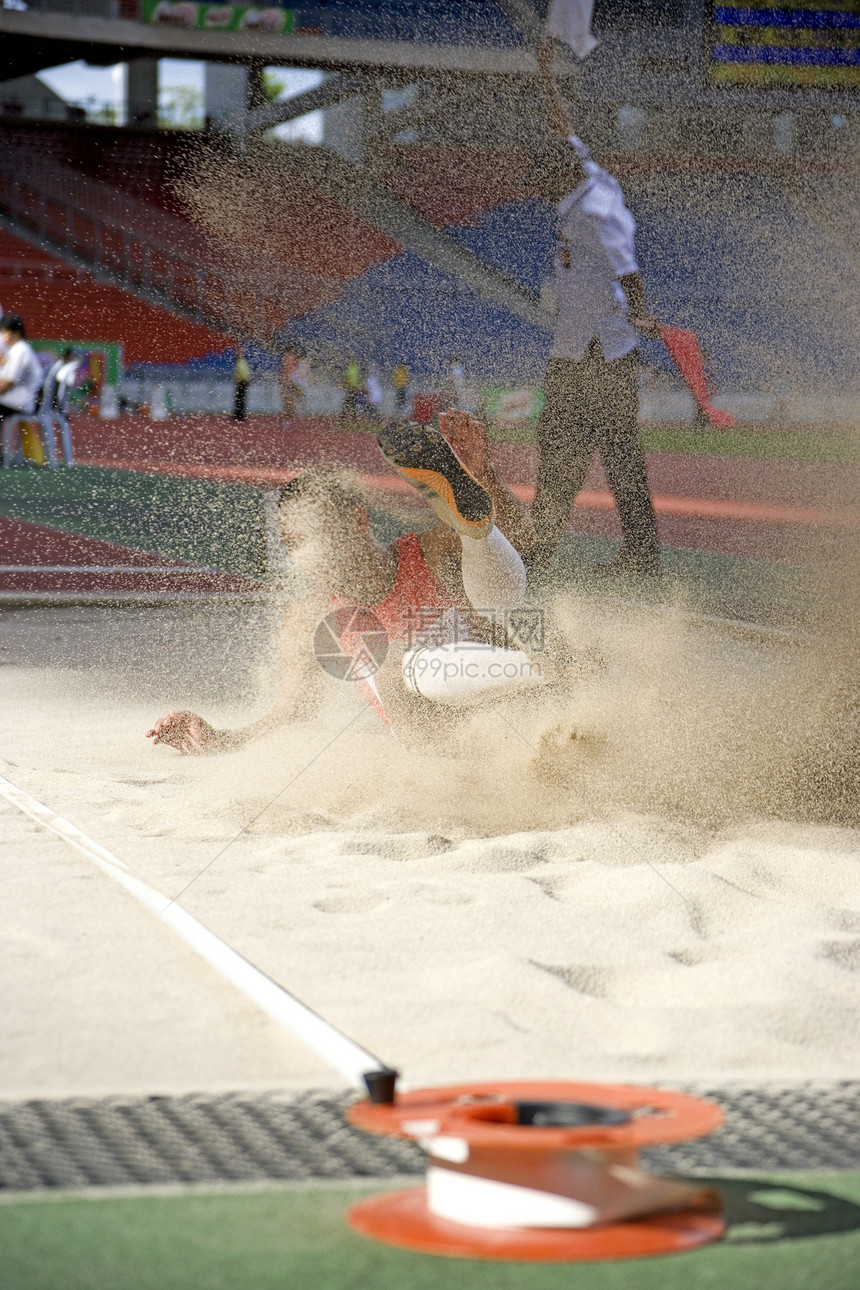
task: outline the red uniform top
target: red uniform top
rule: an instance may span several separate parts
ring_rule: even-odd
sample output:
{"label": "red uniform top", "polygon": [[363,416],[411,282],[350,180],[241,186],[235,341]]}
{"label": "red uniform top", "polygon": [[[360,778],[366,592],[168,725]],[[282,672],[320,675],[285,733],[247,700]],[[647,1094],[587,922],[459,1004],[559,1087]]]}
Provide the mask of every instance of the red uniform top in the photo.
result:
{"label": "red uniform top", "polygon": [[[350,655],[360,666],[360,660],[379,656],[378,627],[374,641],[371,614],[383,628],[387,641],[401,641],[410,644],[448,609],[464,606],[462,600],[446,589],[424,561],[415,531],[397,539],[398,564],[394,584],[386,597],[377,604],[366,608],[367,619],[357,614],[340,633],[340,643],[345,655]],[[363,693],[376,712],[387,721],[373,678],[374,665],[368,661],[364,679],[359,681]],[[341,597],[331,596],[332,605],[340,609],[348,606]]]}
{"label": "red uniform top", "polygon": [[390,640],[409,641],[424,627],[428,626],[446,610],[456,606],[459,602],[441,583],[427,565],[420,550],[417,533],[411,532],[397,539],[398,563],[395,581],[386,598],[371,608],[371,612],[378,618]]}

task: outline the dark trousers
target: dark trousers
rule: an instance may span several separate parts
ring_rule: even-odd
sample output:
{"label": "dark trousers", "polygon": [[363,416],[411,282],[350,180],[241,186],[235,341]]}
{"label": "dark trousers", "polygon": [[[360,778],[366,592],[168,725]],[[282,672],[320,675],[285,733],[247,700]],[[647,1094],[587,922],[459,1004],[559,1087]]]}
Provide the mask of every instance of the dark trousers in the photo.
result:
{"label": "dark trousers", "polygon": [[621,558],[645,570],[654,570],[660,559],[655,517],[647,481],[645,461],[638,433],[638,400],[635,352],[606,363],[596,338],[582,360],[549,359],[544,385],[545,403],[537,427],[539,454],[537,489],[532,514],[538,540],[533,562],[539,567],[550,564],[566,527],[575,498],[584,482],[595,449],[600,452],[604,470],[618,510],[623,533]]}
{"label": "dark trousers", "polygon": [[239,380],[235,382],[234,391],[234,398],[233,419],[240,422],[246,418],[247,410],[247,400],[248,382]]}
{"label": "dark trousers", "polygon": [[351,420],[355,420],[357,416],[357,389],[353,387],[346,387],[343,401],[341,409],[341,416],[346,419]]}
{"label": "dark trousers", "polygon": [[19,410],[11,407],[0,402],[0,444],[2,444],[2,467],[8,467],[12,465],[13,460],[23,461],[20,439],[13,445],[11,436],[6,423],[14,417],[25,415]]}

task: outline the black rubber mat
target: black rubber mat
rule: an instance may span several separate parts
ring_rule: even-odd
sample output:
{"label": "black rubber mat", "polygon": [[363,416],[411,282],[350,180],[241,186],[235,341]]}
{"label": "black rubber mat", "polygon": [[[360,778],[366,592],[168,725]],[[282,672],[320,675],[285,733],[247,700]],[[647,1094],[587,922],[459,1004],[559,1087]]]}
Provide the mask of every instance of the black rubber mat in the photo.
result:
{"label": "black rubber mat", "polygon": [[[381,1178],[423,1172],[423,1153],[410,1142],[368,1136],[347,1125],[342,1114],[352,1097],[312,1091],[298,1095],[244,1094],[85,1098],[0,1103],[0,1190],[244,1181]],[[856,1168],[860,1162],[860,1082],[782,1086],[689,1087],[688,1091],[713,1099],[726,1110],[727,1125],[707,1139],[645,1153],[650,1168],[684,1174],[726,1170],[803,1170]]]}

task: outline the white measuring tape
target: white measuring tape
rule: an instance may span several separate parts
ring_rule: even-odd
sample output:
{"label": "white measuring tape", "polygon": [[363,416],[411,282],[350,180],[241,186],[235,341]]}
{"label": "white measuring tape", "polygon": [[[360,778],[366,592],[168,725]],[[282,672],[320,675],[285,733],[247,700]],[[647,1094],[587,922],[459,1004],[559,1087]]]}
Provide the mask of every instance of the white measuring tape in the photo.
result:
{"label": "white measuring tape", "polygon": [[0,796],[41,826],[53,832],[117,882],[178,936],[193,951],[272,1019],[286,1028],[352,1085],[364,1092],[368,1091],[364,1076],[387,1069],[379,1059],[358,1045],[252,964],[170,899],[133,876],[125,863],[69,822],[0,775]]}

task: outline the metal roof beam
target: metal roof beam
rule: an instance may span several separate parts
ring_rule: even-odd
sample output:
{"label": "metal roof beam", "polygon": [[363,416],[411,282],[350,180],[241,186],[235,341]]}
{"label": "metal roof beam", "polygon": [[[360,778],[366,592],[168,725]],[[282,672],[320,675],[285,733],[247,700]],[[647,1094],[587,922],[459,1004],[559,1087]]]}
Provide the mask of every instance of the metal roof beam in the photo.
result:
{"label": "metal roof beam", "polygon": [[260,60],[267,65],[316,67],[349,72],[361,70],[402,71],[416,75],[441,73],[526,75],[534,73],[534,55],[529,49],[507,49],[477,45],[446,45],[420,42],[297,35],[271,35],[258,32],[224,32],[171,28],[120,19],[39,10],[15,11],[0,8],[0,34],[6,37],[11,53],[14,43],[9,37],[42,41],[45,51],[45,67],[63,58],[57,46],[86,44],[113,47],[119,62],[135,56],[185,57],[206,60]]}
{"label": "metal roof beam", "polygon": [[385,114],[365,126],[365,141],[387,141],[406,130],[418,130],[424,125],[437,120],[460,108],[475,99],[475,88],[462,89],[462,81],[453,81],[424,82],[419,85],[419,95],[415,101]]}
{"label": "metal roof beam", "polygon": [[298,118],[310,112],[331,107],[342,101],[379,85],[379,77],[371,72],[352,75],[339,74],[328,77],[320,85],[286,99],[275,101],[248,113],[246,125],[246,133],[257,133]]}

